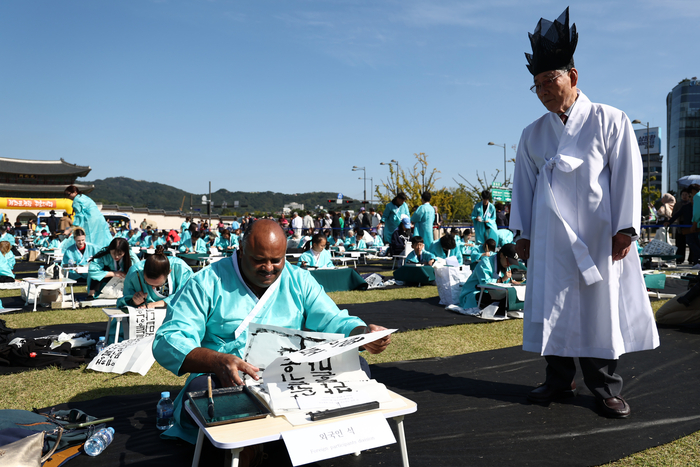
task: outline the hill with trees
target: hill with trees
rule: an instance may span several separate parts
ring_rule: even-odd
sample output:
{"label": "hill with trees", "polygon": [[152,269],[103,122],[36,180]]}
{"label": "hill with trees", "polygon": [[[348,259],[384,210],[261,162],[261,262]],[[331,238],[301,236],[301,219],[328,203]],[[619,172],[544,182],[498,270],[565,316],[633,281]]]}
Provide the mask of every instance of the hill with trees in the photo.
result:
{"label": "hill with trees", "polygon": [[[182,207],[183,212],[190,212],[190,205],[193,210],[199,209],[204,213],[207,207],[200,202],[204,193],[194,194],[165,184],[132,179],[125,177],[112,177],[83,183],[94,184],[95,190],[88,195],[97,202],[104,204],[113,204],[171,211],[178,211]],[[323,206],[326,210],[337,205],[328,203],[328,199],[335,199],[338,194],[327,192],[318,192],[291,194],[272,192],[231,192],[223,188],[211,194],[215,206],[221,206],[223,202],[228,203],[224,213],[220,208],[215,208],[213,212],[223,214],[243,214],[247,212],[280,212],[285,204],[294,203],[304,204],[305,208],[313,210],[317,205]],[[234,200],[239,202],[240,208],[234,208]],[[360,206],[344,205],[356,209]]]}

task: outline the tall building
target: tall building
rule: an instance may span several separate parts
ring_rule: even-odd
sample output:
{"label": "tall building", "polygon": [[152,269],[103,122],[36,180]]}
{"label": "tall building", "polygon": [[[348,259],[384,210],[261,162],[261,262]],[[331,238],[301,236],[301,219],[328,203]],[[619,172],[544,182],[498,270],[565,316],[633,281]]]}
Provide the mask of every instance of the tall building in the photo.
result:
{"label": "tall building", "polygon": [[[636,129],[635,133],[642,159],[643,171],[643,182],[645,186],[648,184],[650,188],[661,192],[662,188],[662,163],[663,157],[660,153],[661,145],[661,141],[658,127]],[[652,179],[649,179],[649,173]]]}
{"label": "tall building", "polygon": [[678,83],[667,96],[667,156],[668,188],[678,193],[677,179],[687,175],[700,175],[700,81],[696,76],[691,79],[685,79]]}

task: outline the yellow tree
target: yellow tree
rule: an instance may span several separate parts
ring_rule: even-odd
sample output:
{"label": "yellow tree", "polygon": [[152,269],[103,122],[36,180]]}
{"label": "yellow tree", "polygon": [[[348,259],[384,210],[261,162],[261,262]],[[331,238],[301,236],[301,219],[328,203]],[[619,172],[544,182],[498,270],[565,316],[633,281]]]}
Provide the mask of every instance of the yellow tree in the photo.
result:
{"label": "yellow tree", "polygon": [[422,193],[428,190],[432,195],[431,203],[444,218],[450,218],[452,211],[452,194],[444,188],[436,189],[436,182],[441,178],[437,175],[441,172],[435,168],[429,169],[428,155],[424,153],[414,154],[416,161],[411,170],[407,171],[398,166],[389,165],[389,177],[385,180],[381,180],[375,189],[376,195],[380,203],[380,211],[392,200],[396,193],[401,192],[406,193],[409,211],[413,212],[422,204],[421,197]]}

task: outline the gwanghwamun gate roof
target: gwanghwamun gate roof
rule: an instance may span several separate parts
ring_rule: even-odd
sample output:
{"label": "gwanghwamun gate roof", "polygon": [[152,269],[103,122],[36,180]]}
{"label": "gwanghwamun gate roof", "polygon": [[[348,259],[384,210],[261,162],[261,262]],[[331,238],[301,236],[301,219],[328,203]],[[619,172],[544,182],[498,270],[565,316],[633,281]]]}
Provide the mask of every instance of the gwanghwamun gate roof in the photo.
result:
{"label": "gwanghwamun gate roof", "polygon": [[95,186],[80,184],[74,181],[79,177],[86,177],[92,168],[69,163],[62,159],[48,161],[19,159],[0,157],[0,196],[7,197],[30,198],[52,198],[62,194],[67,186],[73,184],[85,193],[91,192]]}

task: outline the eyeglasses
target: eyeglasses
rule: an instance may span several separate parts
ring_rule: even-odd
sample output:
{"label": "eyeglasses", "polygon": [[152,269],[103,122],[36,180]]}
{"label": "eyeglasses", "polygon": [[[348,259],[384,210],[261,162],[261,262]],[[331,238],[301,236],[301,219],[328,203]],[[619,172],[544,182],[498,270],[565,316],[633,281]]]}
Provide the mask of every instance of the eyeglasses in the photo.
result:
{"label": "eyeglasses", "polygon": [[569,72],[568,71],[564,71],[555,76],[551,78],[545,79],[539,84],[535,84],[530,87],[530,91],[536,94],[543,88],[547,88],[552,85],[554,81],[555,81],[560,77],[565,74]]}

